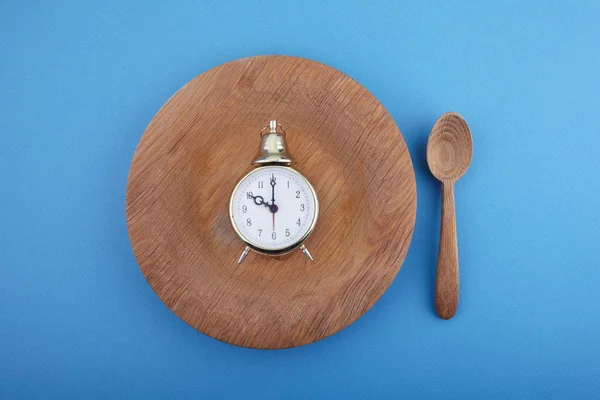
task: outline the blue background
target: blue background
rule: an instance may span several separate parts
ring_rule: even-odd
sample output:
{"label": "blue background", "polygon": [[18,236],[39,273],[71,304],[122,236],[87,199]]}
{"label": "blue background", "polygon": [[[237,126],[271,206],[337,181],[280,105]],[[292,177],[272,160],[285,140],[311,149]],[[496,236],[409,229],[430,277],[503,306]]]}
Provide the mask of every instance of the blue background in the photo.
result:
{"label": "blue background", "polygon": [[[0,13],[0,397],[86,397],[345,398],[600,398],[600,187],[599,183],[600,135],[600,3],[595,1],[365,2],[355,1],[157,2],[153,1],[51,2],[3,0]],[[150,119],[171,94],[196,75],[229,60],[257,54],[285,54],[312,58],[344,71],[369,89],[387,108],[400,127],[413,158],[418,188],[417,223],[408,256],[394,283],[372,310],[344,331],[310,346],[282,351],[259,351],[226,345],[193,330],[169,311],[152,292],[135,263],[125,225],[124,198],[128,170],[136,145]],[[429,175],[424,154],[428,133],[439,114],[452,110],[460,112],[469,123],[475,140],[472,166],[456,188],[462,298],[457,316],[444,322],[434,315],[433,296],[440,208],[439,184]]]}

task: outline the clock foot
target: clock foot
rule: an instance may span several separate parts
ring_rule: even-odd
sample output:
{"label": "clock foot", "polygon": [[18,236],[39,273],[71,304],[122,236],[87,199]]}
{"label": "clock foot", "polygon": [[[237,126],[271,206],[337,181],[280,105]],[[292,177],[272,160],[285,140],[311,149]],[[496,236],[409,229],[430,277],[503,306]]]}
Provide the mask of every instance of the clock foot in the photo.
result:
{"label": "clock foot", "polygon": [[238,260],[237,264],[240,264],[246,257],[250,251],[251,250],[250,247],[246,246],[239,259]]}
{"label": "clock foot", "polygon": [[305,245],[301,245],[300,249],[301,249],[304,255],[312,261],[314,262],[314,260],[312,256],[308,250]]}

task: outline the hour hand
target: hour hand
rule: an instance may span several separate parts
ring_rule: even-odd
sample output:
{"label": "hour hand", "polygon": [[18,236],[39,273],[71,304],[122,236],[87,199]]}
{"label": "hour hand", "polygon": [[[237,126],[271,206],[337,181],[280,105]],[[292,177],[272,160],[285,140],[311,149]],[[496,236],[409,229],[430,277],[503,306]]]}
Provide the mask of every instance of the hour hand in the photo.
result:
{"label": "hour hand", "polygon": [[264,198],[263,197],[259,195],[255,196],[250,192],[247,193],[247,198],[252,199],[256,205],[263,205],[270,208],[270,206],[268,202],[264,202]]}

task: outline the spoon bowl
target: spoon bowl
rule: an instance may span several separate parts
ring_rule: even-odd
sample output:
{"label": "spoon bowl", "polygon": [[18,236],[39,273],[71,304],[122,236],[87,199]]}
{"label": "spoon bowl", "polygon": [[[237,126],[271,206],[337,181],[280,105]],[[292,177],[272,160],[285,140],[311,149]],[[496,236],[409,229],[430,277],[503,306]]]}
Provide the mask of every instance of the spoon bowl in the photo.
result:
{"label": "spoon bowl", "polygon": [[437,121],[432,129],[428,140],[427,149],[427,159],[429,167],[433,175],[440,181],[456,181],[465,173],[470,164],[472,156],[472,140],[469,128],[465,120],[458,113],[450,112],[441,116]]}
{"label": "spoon bowl", "polygon": [[446,113],[439,118],[432,129],[427,143],[427,159],[430,170],[435,177],[442,182],[442,212],[436,283],[436,310],[439,316],[444,319],[452,318],[456,312],[458,305],[459,290],[458,257],[454,195],[454,184],[468,169],[472,156],[472,141],[470,131],[467,124],[458,113]]}

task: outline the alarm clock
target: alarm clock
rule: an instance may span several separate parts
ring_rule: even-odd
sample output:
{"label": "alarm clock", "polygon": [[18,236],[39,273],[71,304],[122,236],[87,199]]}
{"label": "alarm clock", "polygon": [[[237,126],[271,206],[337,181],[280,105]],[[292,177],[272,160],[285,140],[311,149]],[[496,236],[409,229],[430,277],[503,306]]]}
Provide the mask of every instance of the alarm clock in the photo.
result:
{"label": "alarm clock", "polygon": [[229,210],[231,223],[236,233],[246,246],[238,260],[239,265],[251,251],[274,258],[279,258],[297,249],[301,250],[305,256],[315,261],[304,243],[315,228],[319,212],[319,204],[316,192],[307,178],[291,166],[294,162],[286,149],[285,142],[286,133],[276,120],[271,120],[269,126],[260,130],[261,142],[258,156],[252,163],[255,167],[239,181],[231,194]]}

